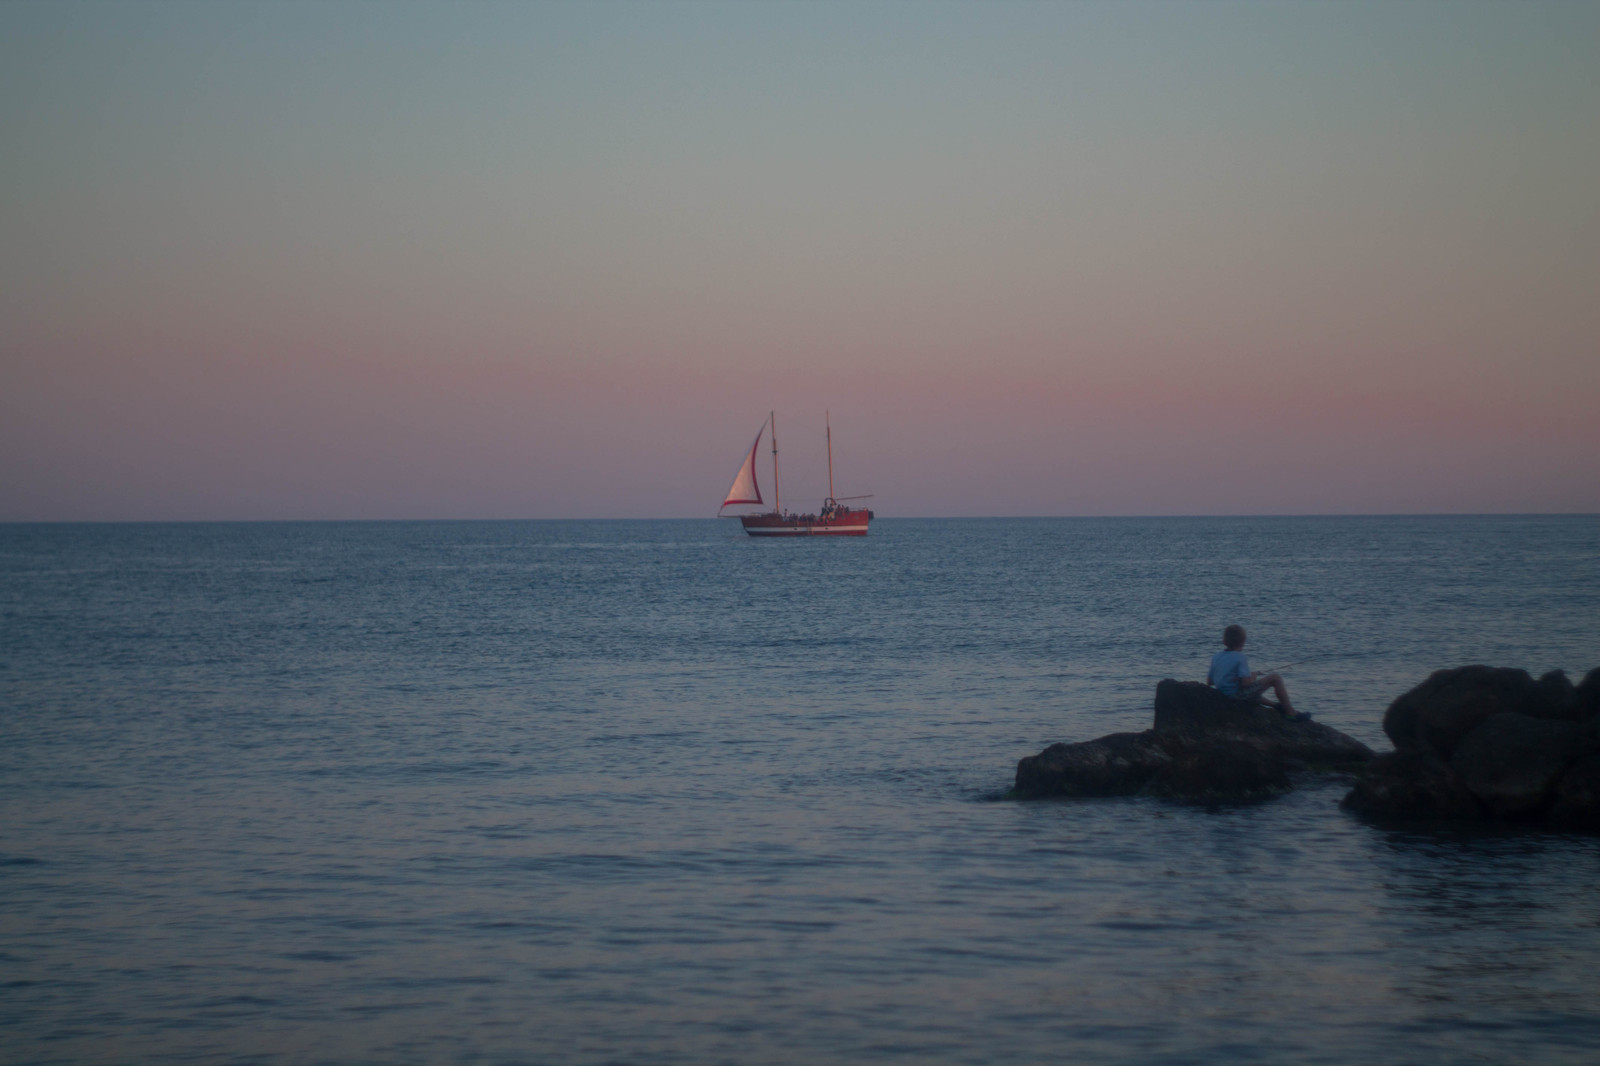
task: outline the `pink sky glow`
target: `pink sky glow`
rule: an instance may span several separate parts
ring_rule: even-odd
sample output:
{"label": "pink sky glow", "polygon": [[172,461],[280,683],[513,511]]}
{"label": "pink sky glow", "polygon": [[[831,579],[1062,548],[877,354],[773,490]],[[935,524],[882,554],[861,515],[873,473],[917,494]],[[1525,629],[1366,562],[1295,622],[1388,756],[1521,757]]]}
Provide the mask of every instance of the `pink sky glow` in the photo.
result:
{"label": "pink sky glow", "polygon": [[564,5],[415,7],[22,3],[0,7],[0,179],[0,520],[711,516],[757,426],[777,409],[786,505],[813,508],[827,489],[822,412],[832,411],[838,493],[872,492],[881,515],[1600,512],[1600,168],[1599,8],[1568,4]]}

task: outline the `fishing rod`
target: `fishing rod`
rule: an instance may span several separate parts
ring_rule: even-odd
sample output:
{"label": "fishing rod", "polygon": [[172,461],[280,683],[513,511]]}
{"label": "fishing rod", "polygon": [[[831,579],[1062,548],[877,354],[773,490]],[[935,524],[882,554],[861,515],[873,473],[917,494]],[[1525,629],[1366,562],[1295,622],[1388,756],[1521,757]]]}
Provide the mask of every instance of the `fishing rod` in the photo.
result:
{"label": "fishing rod", "polygon": [[1333,653],[1312,657],[1257,671],[1262,674],[1280,672],[1298,666],[1334,659],[1360,656],[1366,653],[1355,652],[1351,653]]}

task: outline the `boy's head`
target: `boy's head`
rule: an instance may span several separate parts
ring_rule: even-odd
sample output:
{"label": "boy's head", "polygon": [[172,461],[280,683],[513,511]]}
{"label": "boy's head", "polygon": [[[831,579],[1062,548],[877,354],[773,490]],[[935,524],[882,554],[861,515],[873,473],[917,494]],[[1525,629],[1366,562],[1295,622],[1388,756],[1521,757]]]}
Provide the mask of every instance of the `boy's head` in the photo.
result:
{"label": "boy's head", "polygon": [[1239,650],[1244,646],[1246,639],[1246,631],[1242,626],[1234,624],[1226,627],[1223,633],[1223,642],[1227,650]]}

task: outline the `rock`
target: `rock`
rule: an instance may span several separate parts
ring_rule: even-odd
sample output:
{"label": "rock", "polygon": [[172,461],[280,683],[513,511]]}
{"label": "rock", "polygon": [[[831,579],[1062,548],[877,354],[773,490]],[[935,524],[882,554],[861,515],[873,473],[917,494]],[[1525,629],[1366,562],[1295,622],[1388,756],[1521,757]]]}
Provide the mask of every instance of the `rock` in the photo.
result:
{"label": "rock", "polygon": [[1546,816],[1550,824],[1563,828],[1600,832],[1600,753],[1581,758],[1570,767],[1556,783],[1552,793],[1552,801]]}
{"label": "rock", "polygon": [[1548,672],[1537,680],[1536,687],[1546,716],[1563,720],[1578,721],[1582,719],[1577,702],[1575,687],[1563,670],[1556,669]]}
{"label": "rock", "polygon": [[1590,731],[1576,722],[1539,719],[1513,712],[1494,715],[1469,734],[1457,748],[1450,767],[1462,783],[1496,816],[1514,817],[1532,814],[1544,806],[1557,779],[1579,758],[1600,751],[1600,745]]}
{"label": "rock", "polygon": [[1172,758],[1150,730],[1139,733],[1118,733],[1087,742],[1071,744],[1055,743],[1036,756],[1026,757],[1019,761],[1013,793],[1022,798],[1053,796],[1083,797],[1125,795],[1137,792]]}
{"label": "rock", "polygon": [[1208,746],[1192,748],[1179,752],[1154,774],[1145,789],[1148,794],[1190,803],[1237,803],[1257,801],[1287,792],[1292,787],[1286,763],[1255,749],[1232,746]]}
{"label": "rock", "polygon": [[1180,682],[1168,679],[1158,683],[1155,702],[1154,729],[1158,733],[1218,747],[1240,747],[1285,762],[1291,769],[1355,769],[1375,758],[1375,753],[1364,744],[1332,728],[1308,719],[1290,720],[1272,708],[1228,697],[1208,686],[1193,682]]}
{"label": "rock", "polygon": [[1600,666],[1589,672],[1576,687],[1573,694],[1574,716],[1581,721],[1590,721],[1600,716]]}
{"label": "rock", "polygon": [[1523,670],[1472,666],[1439,671],[1391,703],[1383,723],[1398,752],[1375,760],[1343,803],[1347,808],[1371,815],[1438,818],[1494,818],[1536,821],[1600,831],[1600,719],[1594,709],[1600,698],[1600,671],[1591,671],[1577,687],[1560,671],[1551,671],[1536,681]]}
{"label": "rock", "polygon": [[1476,665],[1434,672],[1426,681],[1398,697],[1388,708],[1382,726],[1398,751],[1422,751],[1448,762],[1460,742],[1488,718],[1501,713],[1517,713],[1537,717],[1557,717],[1547,711],[1546,694],[1525,670]]}
{"label": "rock", "polygon": [[1140,733],[1117,733],[1081,744],[1055,744],[1019,762],[1013,794],[1019,797],[1149,795],[1200,803],[1255,801],[1290,789],[1293,770],[1361,768],[1363,774],[1341,805],[1373,817],[1536,820],[1561,827],[1600,832],[1600,669],[1592,670],[1575,687],[1562,671],[1551,671],[1536,681],[1524,670],[1475,665],[1439,671],[1390,703],[1383,726],[1397,750],[1380,757],[1354,739],[1311,720],[1289,720],[1270,708],[1229,698],[1199,683],[1162,680],[1156,690],[1153,728]]}
{"label": "rock", "polygon": [[1109,796],[1145,793],[1192,802],[1239,802],[1264,798],[1288,790],[1290,770],[1358,767],[1375,756],[1365,745],[1324,725],[1307,720],[1289,721],[1276,711],[1228,698],[1202,684],[1164,680],[1157,686],[1154,728],[1138,733],[1120,733],[1077,744],[1055,744],[1019,761],[1013,794],[1019,798]]}
{"label": "rock", "polygon": [[1367,816],[1383,818],[1480,818],[1483,812],[1478,802],[1449,766],[1430,754],[1418,751],[1401,751],[1380,756],[1369,765],[1355,787],[1342,801],[1341,806]]}

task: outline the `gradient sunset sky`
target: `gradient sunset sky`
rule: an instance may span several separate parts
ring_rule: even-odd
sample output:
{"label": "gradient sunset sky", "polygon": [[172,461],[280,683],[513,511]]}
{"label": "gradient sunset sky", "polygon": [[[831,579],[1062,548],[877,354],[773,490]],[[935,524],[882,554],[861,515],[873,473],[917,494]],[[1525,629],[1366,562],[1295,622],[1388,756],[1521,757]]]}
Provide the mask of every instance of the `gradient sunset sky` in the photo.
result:
{"label": "gradient sunset sky", "polygon": [[823,410],[831,410],[838,494],[871,493],[880,516],[1600,511],[1600,3],[527,3],[51,3],[0,3],[0,520],[712,516],[758,426],[776,408],[786,504],[811,509],[826,492]]}

